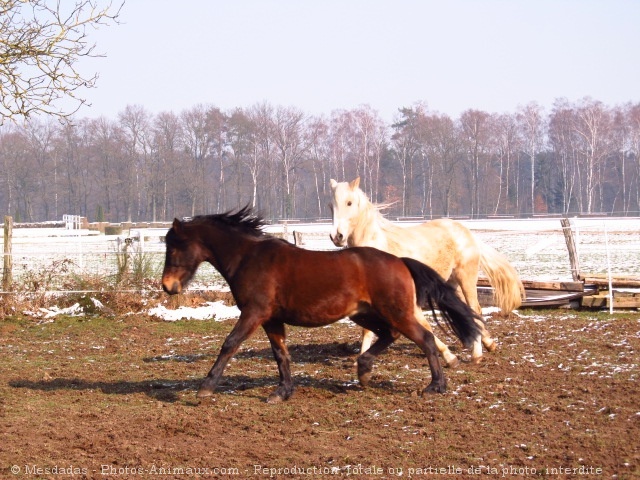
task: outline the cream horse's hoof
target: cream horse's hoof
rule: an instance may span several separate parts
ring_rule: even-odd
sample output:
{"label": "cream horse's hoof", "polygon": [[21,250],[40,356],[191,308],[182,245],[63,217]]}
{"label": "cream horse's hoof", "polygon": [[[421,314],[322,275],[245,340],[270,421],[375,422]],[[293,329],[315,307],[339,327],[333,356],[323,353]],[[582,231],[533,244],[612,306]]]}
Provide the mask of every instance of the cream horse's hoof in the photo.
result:
{"label": "cream horse's hoof", "polygon": [[494,339],[489,345],[485,345],[485,347],[488,352],[495,352],[497,348],[497,341],[496,343]]}
{"label": "cream horse's hoof", "polygon": [[460,360],[456,357],[452,357],[454,358],[447,362],[446,361],[445,366],[448,368],[456,368],[459,366],[460,362]]}

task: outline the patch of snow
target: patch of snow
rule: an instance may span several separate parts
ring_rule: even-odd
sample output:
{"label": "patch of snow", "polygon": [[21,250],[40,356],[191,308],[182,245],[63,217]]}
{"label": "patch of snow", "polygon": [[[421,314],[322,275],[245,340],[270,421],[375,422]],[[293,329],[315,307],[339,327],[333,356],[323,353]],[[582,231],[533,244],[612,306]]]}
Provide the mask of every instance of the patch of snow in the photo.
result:
{"label": "patch of snow", "polygon": [[227,306],[221,301],[215,302],[206,302],[202,307],[186,307],[182,306],[177,309],[168,309],[161,305],[150,309],[147,313],[151,316],[157,317],[167,321],[187,320],[191,319],[200,320],[204,320],[213,319],[217,321],[221,321],[240,317],[240,310],[235,306]]}
{"label": "patch of snow", "polygon": [[39,318],[49,319],[59,315],[80,316],[84,315],[84,311],[82,307],[77,303],[69,307],[65,308],[60,308],[55,306],[48,308],[40,308],[36,311],[25,311],[24,314]]}
{"label": "patch of snow", "polygon": [[492,315],[490,314],[501,312],[501,310],[499,307],[491,306],[489,307],[483,307],[482,310],[482,315],[485,316]]}

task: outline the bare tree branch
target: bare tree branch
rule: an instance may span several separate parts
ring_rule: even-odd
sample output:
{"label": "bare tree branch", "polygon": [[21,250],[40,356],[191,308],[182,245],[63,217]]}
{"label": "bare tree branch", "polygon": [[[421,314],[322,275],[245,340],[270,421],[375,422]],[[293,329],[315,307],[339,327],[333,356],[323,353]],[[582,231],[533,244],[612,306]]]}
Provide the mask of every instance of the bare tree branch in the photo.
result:
{"label": "bare tree branch", "polygon": [[[118,17],[124,2],[114,7],[113,0],[101,7],[101,0],[79,0],[67,2],[60,0],[0,0],[0,124],[9,119],[13,120],[19,116],[28,117],[36,113],[51,115],[64,118],[76,112],[86,101],[79,95],[82,89],[95,87],[98,74],[86,75],[78,69],[78,61],[84,57],[101,57],[95,51],[96,44],[90,41],[89,30],[118,22]],[[72,99],[76,104],[68,112],[55,106],[57,101],[64,98]]]}

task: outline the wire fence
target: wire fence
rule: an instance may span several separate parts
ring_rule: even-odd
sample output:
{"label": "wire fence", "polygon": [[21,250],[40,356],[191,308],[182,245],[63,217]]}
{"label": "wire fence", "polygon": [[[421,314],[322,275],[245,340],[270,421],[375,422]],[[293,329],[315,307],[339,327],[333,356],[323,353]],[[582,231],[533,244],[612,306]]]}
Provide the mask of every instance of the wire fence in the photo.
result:
{"label": "wire fence", "polygon": [[[168,228],[133,228],[116,235],[107,235],[83,228],[64,228],[68,225],[51,228],[14,228],[12,238],[12,285],[9,290],[15,293],[34,291],[52,293],[101,291],[106,288],[116,291],[159,290],[165,252],[164,237]],[[547,219],[498,219],[462,221],[479,239],[503,253],[514,265],[524,280],[572,280],[572,272],[560,218]],[[594,219],[570,219],[577,246],[580,270],[583,275],[608,275],[628,277],[640,277],[640,218],[608,218]],[[303,247],[318,250],[335,249],[329,238],[330,223],[286,223],[266,226],[267,233],[275,234]],[[224,282],[219,275],[209,264],[202,264],[192,283],[192,288],[207,289]],[[416,221],[405,221],[397,223],[406,226],[420,223]]]}

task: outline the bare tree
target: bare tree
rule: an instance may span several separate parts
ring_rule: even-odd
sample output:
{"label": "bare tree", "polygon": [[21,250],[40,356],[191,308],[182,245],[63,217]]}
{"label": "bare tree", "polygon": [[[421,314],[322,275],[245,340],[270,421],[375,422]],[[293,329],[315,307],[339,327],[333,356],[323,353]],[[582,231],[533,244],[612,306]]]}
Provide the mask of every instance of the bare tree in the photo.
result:
{"label": "bare tree", "polygon": [[380,163],[383,150],[385,145],[386,133],[386,129],[377,112],[367,105],[365,105],[352,112],[352,117],[354,129],[354,148],[356,157],[359,158],[358,164],[362,165],[362,171],[365,181],[366,192],[370,198],[376,199],[378,196]]}
{"label": "bare tree", "polygon": [[110,219],[111,214],[117,203],[117,181],[119,177],[117,170],[121,167],[118,159],[124,156],[123,149],[124,140],[122,132],[115,122],[103,117],[91,121],[89,126],[93,153],[95,159],[94,163],[96,183],[100,186],[96,208],[104,212],[102,216]]}
{"label": "bare tree", "polygon": [[36,198],[36,203],[40,205],[45,215],[45,219],[56,213],[54,218],[58,218],[57,213],[50,203],[52,190],[55,193],[56,183],[54,177],[52,182],[52,173],[50,157],[52,141],[54,130],[52,122],[43,122],[32,120],[27,122],[25,133],[28,139],[35,163],[35,168],[31,174],[37,184],[38,194]]}
{"label": "bare tree", "polygon": [[354,178],[360,174],[357,170],[357,166],[352,167],[349,163],[351,139],[352,138],[351,129],[350,113],[343,111],[333,111],[330,121],[330,131],[329,133],[331,145],[331,154],[329,159],[331,166],[332,175],[340,179]]}
{"label": "bare tree", "polygon": [[424,153],[423,146],[421,142],[420,127],[421,120],[425,113],[424,109],[420,104],[413,108],[404,108],[400,109],[401,119],[391,126],[395,132],[391,138],[395,156],[401,168],[402,192],[402,216],[408,215],[412,212],[413,180],[416,175],[416,171],[420,165],[421,154]]}
{"label": "bare tree", "polygon": [[185,149],[190,155],[185,159],[181,172],[184,178],[184,185],[191,203],[191,216],[195,215],[198,210],[202,213],[206,213],[205,187],[207,179],[206,170],[206,160],[210,154],[211,143],[207,126],[207,108],[203,105],[198,105],[183,112],[180,117],[184,134],[184,141]]}
{"label": "bare tree", "polygon": [[141,105],[128,105],[119,115],[119,124],[123,134],[124,142],[125,157],[121,159],[122,163],[121,168],[127,174],[122,177],[123,197],[126,208],[127,221],[132,222],[134,210],[138,217],[141,209],[141,186],[144,182],[141,177],[146,174],[146,165],[149,155],[150,127],[150,115]]}
{"label": "bare tree", "polygon": [[467,145],[471,178],[471,215],[476,216],[480,213],[481,203],[480,201],[481,193],[480,185],[481,181],[481,162],[486,161],[486,154],[488,149],[489,139],[489,122],[490,116],[487,112],[475,110],[468,110],[463,112],[460,118],[461,125],[467,141]]}
{"label": "bare tree", "polygon": [[518,139],[518,130],[514,116],[505,114],[495,116],[493,120],[495,149],[498,162],[498,190],[493,213],[495,215],[499,213],[500,206],[503,202],[503,196],[506,200],[505,202],[508,211],[510,177],[510,168],[514,158],[517,156],[519,144]]}
{"label": "bare tree", "polygon": [[309,119],[307,133],[308,139],[307,141],[310,147],[310,158],[313,174],[313,178],[315,186],[317,211],[316,215],[322,216],[323,210],[323,204],[322,199],[329,196],[326,190],[329,182],[328,161],[330,157],[329,126],[324,118],[315,118]]}
{"label": "bare tree", "polygon": [[[252,179],[252,184],[253,206],[258,206],[258,197],[262,194],[264,201],[260,207],[269,211],[269,199],[273,198],[275,184],[273,179],[275,175],[274,170],[272,167],[275,148],[272,139],[272,124],[271,120],[273,113],[273,107],[269,104],[265,102],[254,106],[249,110],[249,115],[255,134],[252,140],[252,156],[248,166],[250,170]],[[260,178],[262,181],[262,192],[260,193],[258,189],[258,183]]]}
{"label": "bare tree", "polygon": [[579,140],[579,149],[582,157],[586,180],[583,188],[587,196],[586,212],[591,214],[594,210],[595,204],[599,199],[598,209],[602,209],[602,171],[604,161],[609,152],[610,147],[607,143],[611,122],[610,110],[600,102],[585,97],[577,109],[574,128]]}
{"label": "bare tree", "polygon": [[297,178],[297,171],[307,147],[304,141],[303,130],[306,119],[305,115],[300,109],[278,107],[274,113],[272,126],[273,130],[273,141],[276,149],[284,184],[282,213],[285,218],[289,218],[296,210],[294,190]]}
{"label": "bare tree", "polygon": [[[76,112],[85,101],[78,95],[82,89],[95,87],[98,74],[86,75],[79,71],[77,64],[80,58],[102,56],[95,52],[96,45],[89,40],[88,29],[115,23],[123,4],[114,7],[110,0],[105,6],[100,6],[101,0],[79,0],[72,2],[63,2],[59,0],[3,0],[0,4],[0,122],[20,116],[28,117],[37,112],[66,118]],[[56,102],[62,99],[71,99],[75,105],[68,112],[55,106]]]}
{"label": "bare tree", "polygon": [[530,166],[531,176],[530,195],[532,215],[536,213],[535,196],[535,185],[536,181],[535,177],[536,167],[535,163],[536,155],[542,145],[543,137],[543,111],[541,106],[533,102],[520,109],[518,114],[518,118],[522,126],[523,136],[526,140],[526,144],[531,163]]}
{"label": "bare tree", "polygon": [[55,139],[54,150],[53,154],[59,161],[60,176],[62,197],[62,203],[61,207],[67,212],[74,214],[78,214],[81,210],[81,167],[80,157],[82,138],[79,126],[67,121],[60,126]]}
{"label": "bare tree", "polygon": [[[429,142],[430,154],[434,171],[434,189],[438,196],[442,206],[442,214],[448,217],[451,213],[451,204],[463,148],[460,131],[448,115],[433,114],[429,116]],[[429,211],[430,215],[434,212]]]}
{"label": "bare tree", "polygon": [[211,188],[215,194],[215,206],[209,203],[205,203],[205,211],[222,211],[225,207],[225,202],[227,186],[227,182],[225,176],[225,158],[227,155],[227,134],[228,120],[226,115],[217,107],[211,106],[206,113],[206,124],[210,145],[209,149],[210,155],[208,169],[211,170],[212,183],[217,176],[217,184],[213,184],[204,188]]}
{"label": "bare tree", "polygon": [[629,106],[627,113],[627,120],[630,131],[630,154],[634,160],[633,163],[634,175],[629,183],[631,189],[633,186],[633,181],[635,181],[635,191],[636,209],[640,211],[640,102]]}
{"label": "bare tree", "polygon": [[33,173],[37,168],[33,161],[33,152],[24,129],[17,128],[2,134],[2,142],[0,150],[0,157],[3,163],[2,176],[3,174],[2,188],[7,196],[6,200],[7,208],[15,218],[17,222],[33,220],[33,202],[38,190],[34,182]]}
{"label": "bare tree", "polygon": [[169,205],[172,204],[174,211],[176,206],[175,196],[177,196],[178,186],[175,179],[179,177],[176,172],[180,165],[180,149],[182,145],[182,128],[178,116],[171,112],[163,112],[155,117],[153,124],[153,158],[158,171],[154,183],[154,206],[156,202],[160,208],[160,218],[166,220],[169,216]]}

